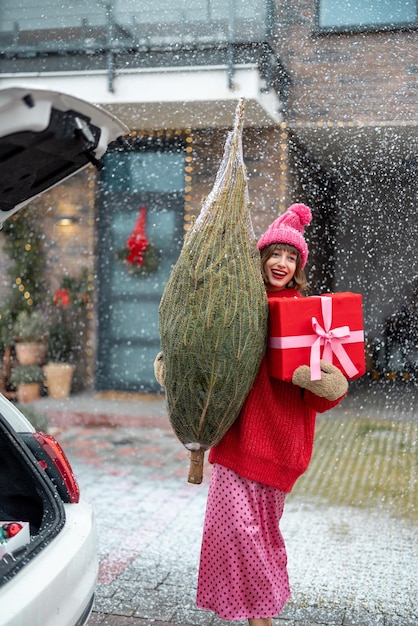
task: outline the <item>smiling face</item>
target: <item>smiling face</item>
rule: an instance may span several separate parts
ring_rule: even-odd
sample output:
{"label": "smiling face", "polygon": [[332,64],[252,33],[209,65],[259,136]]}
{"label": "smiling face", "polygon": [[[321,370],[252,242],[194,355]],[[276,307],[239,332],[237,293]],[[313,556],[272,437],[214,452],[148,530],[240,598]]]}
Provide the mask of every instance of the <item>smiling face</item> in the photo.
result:
{"label": "smiling face", "polygon": [[285,288],[293,278],[297,269],[298,253],[287,246],[283,249],[280,244],[275,246],[270,256],[264,261],[263,268],[263,274],[267,288],[271,291],[279,291]]}

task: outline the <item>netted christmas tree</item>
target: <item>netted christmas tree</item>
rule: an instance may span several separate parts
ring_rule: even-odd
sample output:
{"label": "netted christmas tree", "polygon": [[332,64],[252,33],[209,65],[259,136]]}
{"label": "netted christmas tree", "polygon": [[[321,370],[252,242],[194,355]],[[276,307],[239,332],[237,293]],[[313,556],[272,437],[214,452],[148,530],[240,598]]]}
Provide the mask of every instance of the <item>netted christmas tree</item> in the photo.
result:
{"label": "netted christmas tree", "polygon": [[265,350],[268,306],[260,269],[260,258],[251,222],[247,175],[242,153],[242,134],[244,119],[244,100],[237,105],[234,130],[228,135],[223,156],[212,191],[203,203],[199,217],[186,236],[182,250],[163,293],[159,311],[161,344],[163,350],[165,383],[169,417],[177,437],[191,451],[192,463],[189,482],[201,483],[204,452],[219,441],[237,417],[252,385]]}

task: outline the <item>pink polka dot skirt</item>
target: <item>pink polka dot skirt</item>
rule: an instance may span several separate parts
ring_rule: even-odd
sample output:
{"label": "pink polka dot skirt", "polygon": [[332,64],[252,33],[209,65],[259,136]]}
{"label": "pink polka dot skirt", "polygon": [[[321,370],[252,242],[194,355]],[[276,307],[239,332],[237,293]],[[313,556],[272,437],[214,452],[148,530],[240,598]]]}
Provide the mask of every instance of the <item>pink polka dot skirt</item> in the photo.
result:
{"label": "pink polka dot skirt", "polygon": [[235,620],[273,617],[278,615],[290,596],[285,543],[278,527],[284,508],[285,492],[242,477],[225,467],[215,464],[213,467],[208,497],[202,542],[196,603],[198,607],[212,611],[224,620]]}

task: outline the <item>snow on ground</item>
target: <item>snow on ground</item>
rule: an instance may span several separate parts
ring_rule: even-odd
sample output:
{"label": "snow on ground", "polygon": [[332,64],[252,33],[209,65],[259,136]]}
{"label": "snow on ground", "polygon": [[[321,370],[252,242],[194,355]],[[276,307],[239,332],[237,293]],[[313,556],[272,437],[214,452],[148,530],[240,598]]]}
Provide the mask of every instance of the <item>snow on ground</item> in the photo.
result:
{"label": "snow on ground", "polygon": [[286,504],[281,527],[287,545],[289,574],[292,588],[292,601],[299,605],[347,606],[355,610],[388,615],[396,615],[418,619],[418,530],[412,522],[396,519],[381,511],[358,509],[350,507],[320,507],[312,503],[307,504],[294,501]]}
{"label": "snow on ground", "polygon": [[[126,608],[126,596],[135,590],[140,580],[140,589],[175,589],[182,594],[182,602],[193,607],[204,512],[206,503],[208,474],[200,486],[188,485],[186,481],[188,462],[171,435],[158,429],[107,428],[87,429],[80,427],[65,433],[62,437],[85,496],[92,502],[96,513],[103,584],[99,585],[97,604],[99,610],[107,606],[109,593],[113,593],[112,608],[117,595],[123,599],[121,610]],[[349,506],[323,505],[319,501],[296,494],[287,499],[281,527],[287,546],[292,597],[291,604],[302,607],[345,608],[378,616],[386,615],[418,621],[418,530],[416,521],[396,518],[382,508],[364,508]],[[128,601],[138,600],[138,606],[145,607],[143,594]],[[168,598],[160,606],[170,607]]]}

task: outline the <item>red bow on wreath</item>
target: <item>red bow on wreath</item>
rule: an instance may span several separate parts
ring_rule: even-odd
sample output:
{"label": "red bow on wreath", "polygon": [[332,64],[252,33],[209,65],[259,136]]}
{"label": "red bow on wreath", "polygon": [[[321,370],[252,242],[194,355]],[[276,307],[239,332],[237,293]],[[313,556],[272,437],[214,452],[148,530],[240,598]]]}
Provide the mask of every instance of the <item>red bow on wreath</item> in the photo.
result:
{"label": "red bow on wreath", "polygon": [[143,266],[145,258],[144,255],[148,247],[149,242],[145,234],[146,220],[146,208],[142,206],[139,211],[139,215],[134,228],[127,240],[126,245],[129,252],[126,258],[128,263]]}
{"label": "red bow on wreath", "polygon": [[159,264],[159,258],[158,251],[154,245],[150,242],[146,236],[146,214],[147,210],[145,206],[141,206],[139,210],[139,214],[134,228],[132,232],[129,236],[126,241],[125,247],[117,252],[117,258],[124,262],[128,269],[129,273],[136,275],[147,275],[157,269]]}

